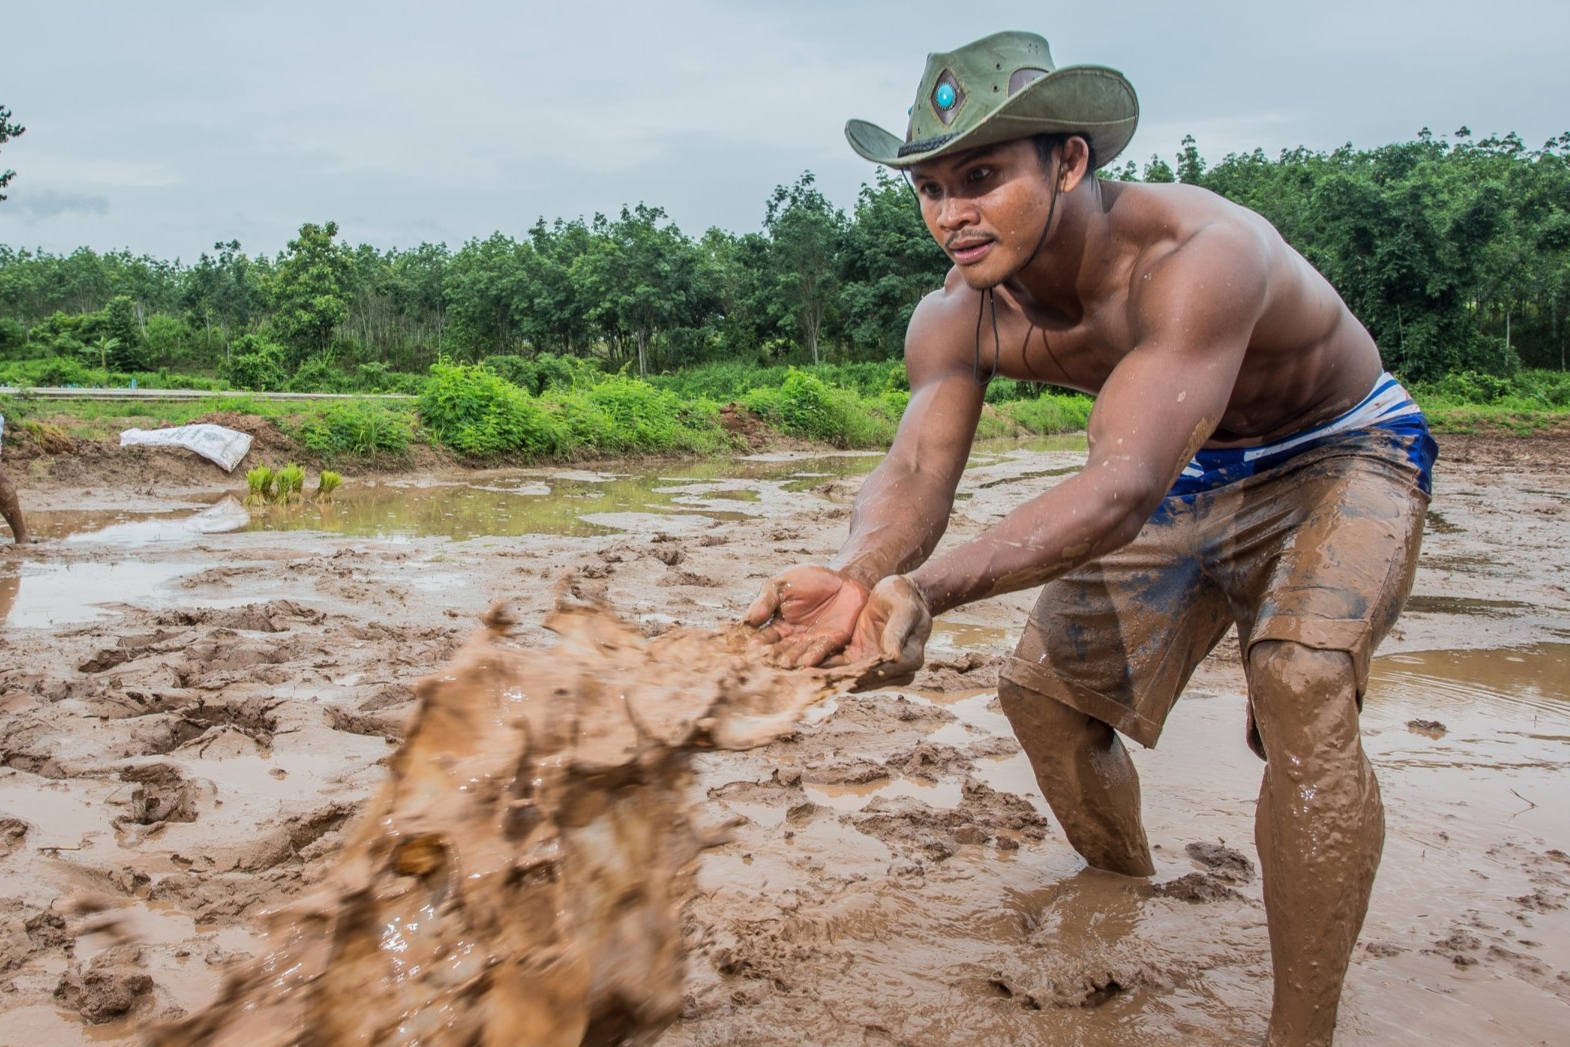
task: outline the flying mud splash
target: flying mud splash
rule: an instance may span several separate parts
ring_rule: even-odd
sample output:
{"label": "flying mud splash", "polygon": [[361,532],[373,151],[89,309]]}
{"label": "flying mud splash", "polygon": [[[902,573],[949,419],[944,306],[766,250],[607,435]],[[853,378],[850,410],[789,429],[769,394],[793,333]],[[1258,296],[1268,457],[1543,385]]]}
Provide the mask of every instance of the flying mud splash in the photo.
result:
{"label": "flying mud splash", "polygon": [[681,630],[650,640],[599,605],[562,599],[546,624],[562,641],[549,651],[509,646],[506,617],[498,608],[445,669],[418,685],[421,704],[407,741],[391,762],[391,776],[317,892],[274,915],[263,955],[228,976],[217,1000],[206,1010],[147,1035],[155,1047],[383,1044],[544,1047],[651,1043],[681,1010],[684,969],[679,921],[701,849],[713,843],[689,818],[690,755],[699,749],[748,749],[787,734],[807,706],[849,687],[855,671],[782,672],[748,656],[745,633]]}

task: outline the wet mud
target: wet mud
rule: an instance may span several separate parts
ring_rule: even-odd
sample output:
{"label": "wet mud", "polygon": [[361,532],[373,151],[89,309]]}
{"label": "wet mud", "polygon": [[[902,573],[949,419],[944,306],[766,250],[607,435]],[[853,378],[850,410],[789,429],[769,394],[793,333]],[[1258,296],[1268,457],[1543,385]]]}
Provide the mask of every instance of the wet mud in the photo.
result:
{"label": "wet mud", "polygon": [[[346,884],[337,861],[366,840],[355,835],[418,734],[419,682],[455,657],[493,598],[506,597],[516,621],[504,649],[530,659],[562,642],[545,627],[563,569],[628,616],[632,647],[736,621],[768,573],[837,549],[858,475],[800,462],[795,470],[750,465],[730,476],[663,469],[665,493],[617,507],[581,497],[593,525],[461,540],[421,527],[386,535],[277,527],[231,532],[162,529],[157,540],[92,537],[115,524],[196,516],[225,490],[211,475],[60,481],[12,470],[23,498],[55,532],[28,551],[0,547],[0,875],[0,1044],[131,1044],[154,1024],[192,1020],[275,950],[269,914],[316,912]],[[831,697],[781,737],[748,751],[682,750],[692,786],[670,802],[694,835],[733,826],[690,870],[691,898],[670,925],[686,972],[651,1013],[674,1016],[661,1045],[1047,1043],[1092,1046],[1261,1043],[1272,977],[1252,825],[1261,765],[1246,747],[1242,670],[1231,638],[1200,668],[1156,749],[1136,751],[1157,875],[1133,880],[1088,870],[1061,838],[996,700],[997,675],[1034,593],[969,605],[937,624],[925,669],[910,688]],[[1388,810],[1385,852],[1343,997],[1337,1044],[1561,1043],[1570,1015],[1570,815],[1557,801],[1570,757],[1570,475],[1563,440],[1446,439],[1412,604],[1375,658],[1361,726]],[[1076,450],[985,448],[972,464],[949,542],[964,539],[1083,459]],[[348,477],[346,497],[361,483],[571,489],[547,472]],[[362,883],[399,871],[385,843],[382,864],[361,863]],[[656,878],[674,905],[680,878]]]}
{"label": "wet mud", "polygon": [[[680,919],[694,892],[693,870],[700,851],[723,840],[723,826],[704,832],[690,818],[691,754],[704,749],[747,750],[790,732],[805,708],[849,686],[853,672],[784,672],[764,666],[742,631],[675,630],[651,641],[600,605],[564,599],[544,623],[561,641],[545,651],[504,646],[510,622],[499,607],[452,661],[416,686],[419,703],[407,740],[389,762],[389,776],[312,895],[272,914],[260,956],[227,976],[216,1000],[194,1016],[149,1031],[152,1047],[384,1043],[537,1047],[651,1043],[680,1014],[685,980]],[[152,981],[143,973],[104,981],[96,996],[85,993],[89,973],[61,983],[71,1005],[90,1023],[125,1012]]]}

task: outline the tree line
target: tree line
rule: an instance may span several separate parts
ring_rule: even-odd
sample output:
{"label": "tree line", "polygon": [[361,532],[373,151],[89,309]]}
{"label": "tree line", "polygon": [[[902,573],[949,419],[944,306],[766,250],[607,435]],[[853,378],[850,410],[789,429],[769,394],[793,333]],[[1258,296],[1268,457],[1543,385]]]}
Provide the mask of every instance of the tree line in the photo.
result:
{"label": "tree line", "polygon": [[[766,200],[762,230],[738,235],[714,227],[696,238],[683,233],[659,207],[640,203],[611,215],[538,223],[520,235],[497,232],[456,248],[431,243],[400,251],[349,245],[334,222],[308,223],[277,255],[249,254],[235,241],[217,243],[193,263],[82,248],[65,255],[0,245],[0,360],[54,356],[127,372],[164,368],[222,375],[240,384],[274,389],[302,368],[362,367],[422,373],[432,362],[543,354],[591,358],[644,375],[720,359],[762,364],[896,359],[911,310],[948,270],[945,256],[926,232],[907,183],[880,168],[847,213],[831,205],[808,172]],[[1461,371],[1507,375],[1522,367],[1566,367],[1566,304],[1570,297],[1570,133],[1530,150],[1514,134],[1477,140],[1464,128],[1447,138],[1430,135],[1372,149],[1234,154],[1208,167],[1189,137],[1174,158],[1124,163],[1104,178],[1198,184],[1260,212],[1335,285],[1378,341],[1391,368],[1416,380]]]}

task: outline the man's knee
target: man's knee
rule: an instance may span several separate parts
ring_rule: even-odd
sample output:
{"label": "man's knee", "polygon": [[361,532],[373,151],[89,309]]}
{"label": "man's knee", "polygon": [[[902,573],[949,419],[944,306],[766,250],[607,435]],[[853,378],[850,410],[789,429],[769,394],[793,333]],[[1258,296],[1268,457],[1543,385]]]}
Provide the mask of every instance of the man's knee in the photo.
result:
{"label": "man's knee", "polygon": [[1357,750],[1359,701],[1355,668],[1350,654],[1337,650],[1322,650],[1287,641],[1260,641],[1250,648],[1248,659],[1249,692],[1255,719],[1268,758],[1286,757],[1298,762],[1318,758],[1333,758],[1336,753],[1352,753]]}
{"label": "man's knee", "polygon": [[1033,750],[1050,749],[1064,752],[1077,750],[1087,743],[1105,744],[1107,737],[1115,733],[1110,726],[1047,695],[1026,687],[1006,678],[1000,678],[998,694],[1000,705],[1022,743]]}

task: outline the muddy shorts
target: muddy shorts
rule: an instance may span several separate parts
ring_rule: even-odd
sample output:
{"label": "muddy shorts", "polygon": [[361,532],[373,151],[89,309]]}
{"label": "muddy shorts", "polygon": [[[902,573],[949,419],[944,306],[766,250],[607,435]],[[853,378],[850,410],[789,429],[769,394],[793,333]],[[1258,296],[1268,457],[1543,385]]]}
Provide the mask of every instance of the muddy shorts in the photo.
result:
{"label": "muddy shorts", "polygon": [[[1197,665],[1235,624],[1246,664],[1249,645],[1264,640],[1292,641],[1316,649],[1346,651],[1352,658],[1361,701],[1372,652],[1395,621],[1411,588],[1426,510],[1434,445],[1419,415],[1391,428],[1364,428],[1327,434],[1293,450],[1282,462],[1217,486],[1197,489],[1181,480],[1132,543],[1046,584],[1003,678],[1097,718],[1146,746],[1155,746],[1168,714]],[[1249,742],[1262,755],[1250,708]]]}

